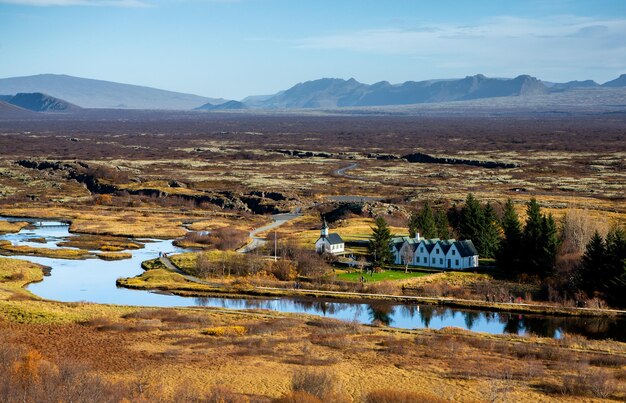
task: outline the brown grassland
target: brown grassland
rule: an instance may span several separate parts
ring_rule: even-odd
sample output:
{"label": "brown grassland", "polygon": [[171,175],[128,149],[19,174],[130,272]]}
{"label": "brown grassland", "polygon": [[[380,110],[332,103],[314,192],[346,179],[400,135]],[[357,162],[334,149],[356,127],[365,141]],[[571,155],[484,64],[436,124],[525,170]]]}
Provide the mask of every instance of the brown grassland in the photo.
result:
{"label": "brown grassland", "polygon": [[[30,370],[33,377],[48,366],[81,365],[86,374],[96,374],[106,382],[107,388],[139,400],[196,401],[190,397],[220,393],[230,396],[231,401],[269,401],[299,390],[322,395],[333,393],[336,399],[346,401],[366,401],[378,394],[408,393],[414,398],[421,392],[425,401],[526,401],[623,399],[626,362],[625,344],[608,341],[592,341],[578,337],[566,337],[560,340],[511,336],[494,336],[451,329],[410,331],[371,327],[345,322],[271,312],[192,308],[184,309],[133,308],[79,303],[69,304],[32,300],[20,289],[25,282],[41,280],[41,269],[24,262],[1,258],[0,263],[0,334],[4,356],[12,345],[37,357]],[[333,375],[323,385],[317,384],[320,371]],[[28,359],[18,354],[16,360],[18,366]]]}
{"label": "brown grassland", "polygon": [[[319,213],[336,214],[331,226],[361,254],[375,216],[387,217],[395,234],[406,234],[406,214],[427,200],[439,208],[462,202],[469,192],[498,206],[510,197],[521,210],[531,196],[559,219],[570,209],[581,209],[603,225],[626,224],[626,114],[566,116],[425,117],[413,116],[304,116],[122,112],[85,111],[85,115],[67,116],[49,114],[23,120],[0,120],[0,215],[70,220],[70,230],[78,235],[54,252],[2,244],[3,254],[59,253],[63,258],[84,257],[96,249],[100,258],[124,258],[141,244],[128,238],[179,238],[186,246],[208,249],[215,260],[232,253],[213,250],[247,241],[245,233],[270,222],[268,214],[302,208],[303,216],[277,229],[277,236],[309,249],[319,234]],[[0,256],[0,401],[42,401],[42,396],[60,401],[265,401],[304,402],[333,401],[579,401],[626,400],[626,343],[567,335],[561,339],[482,334],[455,329],[431,330],[403,330],[264,311],[241,311],[207,308],[162,309],[44,301],[22,287],[44,278],[41,266]],[[466,277],[425,276],[391,284],[416,295],[481,296],[484,277],[472,274]],[[128,286],[169,289],[174,283],[192,291],[205,288],[151,260],[143,276],[125,280]],[[491,168],[453,164],[412,163],[384,156],[400,156],[418,151],[434,156],[518,164],[515,168]],[[345,211],[334,196],[369,196],[360,215]],[[198,255],[173,256],[174,264],[192,267]],[[0,222],[0,233],[17,232],[27,224]],[[318,156],[298,157],[272,150],[314,151]],[[389,283],[377,285],[380,294],[389,290]],[[222,238],[197,232],[222,232]],[[264,278],[258,284],[276,285]]]}

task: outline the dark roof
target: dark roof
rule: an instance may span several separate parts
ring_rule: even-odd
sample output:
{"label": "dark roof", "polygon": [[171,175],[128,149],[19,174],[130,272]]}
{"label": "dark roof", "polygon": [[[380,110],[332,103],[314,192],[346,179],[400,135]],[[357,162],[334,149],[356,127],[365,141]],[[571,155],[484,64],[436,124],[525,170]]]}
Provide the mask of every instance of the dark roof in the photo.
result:
{"label": "dark roof", "polygon": [[456,241],[455,243],[456,247],[458,250],[461,257],[465,257],[478,255],[478,253],[472,241],[470,240],[464,240],[462,241]]}
{"label": "dark roof", "polygon": [[340,244],[344,243],[343,239],[341,238],[339,234],[335,233],[330,233],[328,236],[324,237],[324,238],[328,240],[328,242],[332,245]]}
{"label": "dark roof", "polygon": [[442,240],[438,242],[438,243],[442,250],[443,254],[447,254],[448,251],[452,245],[455,241],[453,240]]}
{"label": "dark roof", "polygon": [[423,239],[422,242],[424,245],[426,249],[429,254],[431,253],[434,247],[439,240],[438,238],[435,238],[431,239]]}

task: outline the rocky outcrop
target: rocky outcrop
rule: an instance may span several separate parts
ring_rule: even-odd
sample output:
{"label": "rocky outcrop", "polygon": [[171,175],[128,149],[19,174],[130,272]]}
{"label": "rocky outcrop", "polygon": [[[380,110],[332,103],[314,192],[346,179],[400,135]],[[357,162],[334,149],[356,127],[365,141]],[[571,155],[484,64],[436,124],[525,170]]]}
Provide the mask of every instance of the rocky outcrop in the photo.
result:
{"label": "rocky outcrop", "polygon": [[401,157],[411,163],[433,163],[444,164],[463,165],[467,165],[488,168],[515,168],[519,166],[518,164],[492,161],[485,161],[454,158],[440,157],[435,157],[427,154],[419,153],[413,153]]}
{"label": "rocky outcrop", "polygon": [[[49,170],[62,172],[68,180],[74,180],[82,184],[93,194],[125,194],[158,198],[166,198],[170,197],[185,201],[191,201],[198,205],[206,203],[212,204],[224,209],[233,209],[247,211],[259,214],[288,212],[290,210],[287,206],[283,207],[278,202],[285,202],[291,199],[287,196],[279,192],[253,191],[246,193],[235,193],[230,191],[202,192],[195,194],[171,194],[163,190],[151,188],[127,189],[116,185],[103,182],[93,175],[88,173],[90,168],[85,162],[66,163],[46,161],[20,160],[15,163],[26,168],[44,171]],[[175,184],[174,188],[184,186],[178,182],[170,181],[170,185]]]}

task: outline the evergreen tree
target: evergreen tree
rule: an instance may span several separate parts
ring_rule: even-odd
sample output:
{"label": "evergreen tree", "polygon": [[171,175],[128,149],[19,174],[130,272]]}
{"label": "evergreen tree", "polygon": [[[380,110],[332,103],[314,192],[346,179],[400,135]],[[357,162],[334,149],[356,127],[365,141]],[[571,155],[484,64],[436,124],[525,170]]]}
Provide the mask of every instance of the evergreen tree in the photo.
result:
{"label": "evergreen tree", "polygon": [[449,239],[450,235],[448,217],[445,211],[441,210],[438,210],[435,216],[436,228],[437,237],[441,239]]}
{"label": "evergreen tree", "polygon": [[408,222],[408,226],[409,236],[414,239],[416,235],[419,231],[419,216],[417,212],[413,211],[410,216]]}
{"label": "evergreen tree", "polygon": [[542,243],[543,239],[542,228],[542,218],[539,204],[537,202],[533,197],[527,204],[527,218],[523,233],[524,255],[524,262],[525,270],[523,271],[533,274],[538,274],[543,270],[541,270],[543,262],[543,248]]}
{"label": "evergreen tree", "polygon": [[409,235],[414,238],[418,231],[423,238],[436,238],[438,232],[436,218],[427,200],[422,209],[417,213],[413,213],[409,221]]}
{"label": "evergreen tree", "polygon": [[484,216],[483,210],[480,205],[477,199],[470,192],[466,199],[465,204],[461,210],[459,226],[459,237],[462,239],[467,239],[472,240],[480,255],[484,255],[484,251],[482,241],[483,236]]}
{"label": "evergreen tree", "polygon": [[540,275],[545,277],[551,273],[555,265],[557,251],[559,243],[557,226],[552,214],[546,215],[542,215],[541,232],[541,245],[540,268]]}
{"label": "evergreen tree", "polygon": [[375,221],[376,227],[372,227],[372,234],[369,241],[368,250],[373,259],[374,266],[382,266],[391,263],[393,259],[393,255],[391,251],[390,246],[392,236],[389,228],[384,218],[379,216]]}
{"label": "evergreen tree", "polygon": [[487,203],[484,208],[483,213],[484,222],[483,220],[481,239],[482,253],[484,257],[491,258],[495,257],[500,243],[500,225],[499,220],[491,204]]}
{"label": "evergreen tree", "polygon": [[605,275],[601,285],[606,294],[607,301],[613,305],[618,306],[626,306],[626,233],[623,228],[617,227],[612,230],[607,234],[606,241],[606,254]]}
{"label": "evergreen tree", "polygon": [[496,257],[498,267],[508,272],[517,273],[521,270],[520,262],[521,254],[523,247],[521,226],[518,215],[515,209],[512,200],[508,199],[504,206],[504,209],[502,222],[503,238],[500,243]]}
{"label": "evergreen tree", "polygon": [[605,269],[606,257],[606,252],[607,254],[605,243],[600,234],[596,231],[593,236],[587,244],[585,252],[582,258],[582,263],[578,275],[578,288],[586,292],[588,296],[592,296],[594,292],[599,291],[601,283],[601,278]]}

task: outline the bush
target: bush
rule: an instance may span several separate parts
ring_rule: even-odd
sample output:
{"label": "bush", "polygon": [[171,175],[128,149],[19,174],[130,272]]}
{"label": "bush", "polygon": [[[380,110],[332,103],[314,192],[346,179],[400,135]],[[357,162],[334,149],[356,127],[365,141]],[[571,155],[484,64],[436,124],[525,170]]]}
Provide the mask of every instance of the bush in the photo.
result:
{"label": "bush", "polygon": [[364,403],[412,403],[416,402],[425,403],[438,403],[446,402],[446,400],[432,395],[420,392],[403,391],[390,389],[379,389],[370,392],[365,396]]}
{"label": "bush", "polygon": [[297,273],[293,263],[284,258],[272,263],[270,267],[270,271],[273,276],[277,279],[283,281],[292,281],[297,277]]}
{"label": "bush", "polygon": [[275,403],[323,403],[322,400],[308,393],[304,392],[292,392],[282,397],[272,401]]}
{"label": "bush", "polygon": [[333,401],[337,400],[338,394],[338,383],[335,375],[333,372],[326,370],[322,371],[310,370],[300,370],[293,375],[291,387],[293,392],[303,392],[323,401]]}

